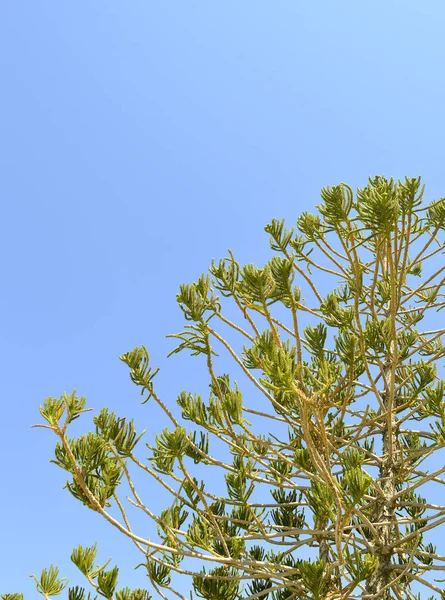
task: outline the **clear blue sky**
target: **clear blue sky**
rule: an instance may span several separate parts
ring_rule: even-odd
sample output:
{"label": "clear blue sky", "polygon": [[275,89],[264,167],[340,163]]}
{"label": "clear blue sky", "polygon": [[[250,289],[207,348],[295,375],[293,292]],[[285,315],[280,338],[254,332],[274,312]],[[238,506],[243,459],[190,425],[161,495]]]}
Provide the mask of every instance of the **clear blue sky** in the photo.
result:
{"label": "clear blue sky", "polygon": [[121,414],[134,415],[141,427],[154,428],[149,406],[139,407],[139,396],[117,355],[144,342],[156,363],[160,365],[159,388],[167,402],[173,403],[178,391],[200,381],[192,358],[164,359],[172,344],[164,336],[181,328],[183,318],[174,300],[180,283],[195,280],[214,258],[222,257],[230,247],[241,260],[261,263],[268,254],[268,237],[262,229],[273,217],[286,217],[292,225],[299,214],[317,203],[321,186],[346,181],[355,186],[364,184],[368,175],[423,176],[429,199],[445,194],[444,145],[445,4],[439,0],[310,1],[288,0],[161,1],[80,0],[76,2],[5,0],[0,3],[0,164],[2,287],[0,303],[1,496],[0,591],[34,591],[28,575],[55,561],[70,576],[69,554],[74,546],[98,541],[101,560],[112,556],[123,565],[122,585],[144,582],[143,572],[132,573],[134,554],[128,542],[63,492],[64,474],[49,462],[54,444],[49,432],[29,428],[39,420],[38,405],[47,396],[77,389],[96,410],[108,404]]}

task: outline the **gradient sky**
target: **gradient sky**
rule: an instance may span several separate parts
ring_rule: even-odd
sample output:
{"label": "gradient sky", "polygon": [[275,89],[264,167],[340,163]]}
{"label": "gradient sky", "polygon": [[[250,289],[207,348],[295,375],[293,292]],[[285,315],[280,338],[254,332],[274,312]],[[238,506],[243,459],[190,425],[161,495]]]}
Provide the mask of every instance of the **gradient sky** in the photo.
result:
{"label": "gradient sky", "polygon": [[[49,432],[29,428],[39,420],[38,405],[47,397],[77,388],[96,410],[106,405],[137,420],[139,427],[157,431],[151,405],[139,406],[140,397],[118,355],[144,343],[161,369],[157,389],[170,404],[181,389],[198,387],[201,375],[195,360],[183,355],[165,360],[172,345],[164,336],[182,328],[182,315],[174,300],[180,283],[196,280],[214,258],[222,257],[230,247],[241,262],[262,262],[271,254],[263,227],[274,217],[288,219],[289,225],[318,202],[320,187],[345,181],[356,187],[377,173],[397,177],[423,175],[429,201],[444,194],[445,4],[440,0],[377,0],[369,1],[229,0],[219,1],[79,0],[75,2],[4,0],[0,4],[0,162],[2,289],[0,300],[1,495],[0,592],[22,591],[36,597],[29,574],[56,562],[69,577],[77,572],[68,562],[73,546],[99,541],[99,560],[113,557],[122,567],[121,585],[144,585],[144,572],[131,570],[137,559],[129,542],[63,491],[64,473],[49,463],[54,445]],[[72,583],[83,582],[76,573]]]}

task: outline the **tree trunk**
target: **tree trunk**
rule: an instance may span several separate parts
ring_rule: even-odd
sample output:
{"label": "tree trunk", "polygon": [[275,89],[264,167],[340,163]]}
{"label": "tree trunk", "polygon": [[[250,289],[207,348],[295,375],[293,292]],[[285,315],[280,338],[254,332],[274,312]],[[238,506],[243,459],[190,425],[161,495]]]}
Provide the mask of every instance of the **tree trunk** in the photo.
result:
{"label": "tree trunk", "polygon": [[[391,592],[388,585],[391,581],[391,569],[393,553],[389,546],[393,541],[393,530],[395,518],[395,501],[397,469],[396,459],[398,447],[397,422],[394,410],[391,410],[391,419],[385,418],[382,435],[382,461],[379,471],[379,481],[383,494],[377,497],[374,516],[374,523],[384,522],[384,524],[375,526],[378,532],[378,539],[374,546],[374,553],[379,559],[379,566],[377,571],[369,581],[366,589],[368,594],[374,595],[375,600],[391,600]],[[390,409],[391,399],[391,381],[392,361],[388,360],[384,367],[385,391],[383,395],[383,402],[386,410]]]}

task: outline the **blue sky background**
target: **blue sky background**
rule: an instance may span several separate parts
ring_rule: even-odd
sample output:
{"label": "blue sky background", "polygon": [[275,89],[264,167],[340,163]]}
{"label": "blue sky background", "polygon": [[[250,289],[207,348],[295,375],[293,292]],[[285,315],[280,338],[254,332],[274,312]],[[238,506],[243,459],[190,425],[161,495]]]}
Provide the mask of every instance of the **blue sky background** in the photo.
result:
{"label": "blue sky background", "polygon": [[[99,0],[74,2],[3,0],[0,4],[0,167],[2,290],[0,298],[1,421],[0,546],[0,591],[22,591],[34,598],[34,586],[28,575],[54,562],[69,576],[75,573],[68,560],[73,546],[99,541],[99,559],[114,558],[122,565],[121,585],[144,584],[144,573],[131,571],[137,558],[130,544],[63,491],[64,474],[49,462],[54,444],[49,432],[29,428],[39,420],[38,407],[45,397],[77,388],[95,409],[108,405],[122,415],[135,416],[140,428],[159,429],[151,404],[143,406],[118,355],[143,342],[162,371],[157,380],[161,396],[172,405],[179,390],[200,386],[200,364],[184,355],[165,360],[172,345],[164,336],[181,328],[183,318],[174,300],[180,283],[196,280],[213,258],[223,257],[230,247],[241,262],[262,262],[269,256],[268,237],[262,229],[273,217],[286,217],[292,225],[300,213],[318,203],[320,187],[346,181],[353,186],[365,184],[368,175],[381,174],[397,177],[423,175],[429,200],[445,194],[444,46],[445,4],[438,0],[317,1],[279,0],[170,1],[166,2]],[[147,499],[156,511],[157,499],[146,489]]]}

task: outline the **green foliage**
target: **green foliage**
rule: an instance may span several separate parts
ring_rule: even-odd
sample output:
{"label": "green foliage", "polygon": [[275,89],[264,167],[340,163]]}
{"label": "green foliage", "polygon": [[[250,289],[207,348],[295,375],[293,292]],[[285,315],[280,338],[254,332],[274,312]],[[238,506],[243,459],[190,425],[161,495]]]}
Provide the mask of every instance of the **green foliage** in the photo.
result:
{"label": "green foliage", "polygon": [[[90,592],[89,591],[87,596],[85,589],[83,587],[77,586],[74,588],[69,588],[68,591],[68,600],[92,600],[92,597]],[[98,596],[94,596],[94,600],[97,600]]]}
{"label": "green foliage", "polygon": [[274,298],[275,286],[276,284],[269,265],[267,265],[263,268],[258,268],[250,263],[242,268],[240,281],[238,288],[240,294],[247,303],[252,304],[256,304],[263,306]]}
{"label": "green foliage", "polygon": [[357,211],[364,225],[375,235],[383,234],[387,236],[394,231],[395,225],[399,216],[400,208],[399,197],[400,189],[393,179],[387,180],[382,177],[375,177],[374,179],[370,179],[369,184],[357,192]]}
{"label": "green foliage", "polygon": [[206,572],[204,568],[202,571],[202,577],[198,576],[193,576],[193,586],[197,596],[206,600],[219,600],[223,598],[226,600],[236,600],[239,596],[239,583],[236,570],[227,568],[223,566],[212,569],[209,573],[210,577],[206,577]]}
{"label": "green foliage", "polygon": [[119,359],[123,362],[130,368],[130,378],[136,385],[142,387],[141,395],[148,391],[148,395],[144,402],[144,403],[148,401],[152,394],[153,386],[153,379],[159,371],[158,367],[153,371],[149,366],[150,358],[145,346],[137,347],[131,351],[123,354]]}
{"label": "green foliage", "polygon": [[350,495],[354,503],[358,503],[369,490],[373,478],[361,468],[350,468],[344,472],[343,480],[342,482],[344,490]]}
{"label": "green foliage", "polygon": [[265,227],[265,231],[271,235],[270,243],[272,250],[286,252],[291,241],[294,233],[294,228],[288,229],[284,228],[285,221],[283,220],[272,219],[271,223]]}
{"label": "green foliage", "polygon": [[348,549],[346,552],[348,560],[347,565],[348,571],[354,583],[358,584],[360,582],[368,579],[377,572],[379,564],[379,558],[368,553],[363,554],[355,549],[351,553]]}
{"label": "green foliage", "polygon": [[211,313],[208,319],[212,317],[214,313],[219,311],[220,305],[218,302],[218,298],[214,293],[210,285],[210,277],[202,275],[198,282],[192,284],[180,285],[180,292],[177,296],[177,301],[184,314],[185,319],[197,322],[202,321],[206,312]]}
{"label": "green foliage", "polygon": [[127,587],[117,592],[115,596],[116,600],[151,600],[152,597],[147,590],[137,589],[131,591],[128,587]]}
{"label": "green foliage", "polygon": [[[138,456],[141,438],[132,419],[120,417],[105,407],[94,418],[94,430],[76,438],[67,436],[71,423],[88,410],[85,397],[73,394],[46,398],[40,409],[44,427],[57,436],[53,462],[70,475],[66,487],[73,497],[117,527],[140,550],[151,587],[162,598],[174,597],[176,580],[190,576],[195,595],[206,600],[325,600],[415,598],[414,587],[422,584],[442,598],[443,557],[428,539],[431,530],[442,525],[445,509],[430,489],[443,485],[444,469],[429,460],[445,447],[445,380],[439,377],[445,352],[443,341],[445,329],[434,313],[445,308],[445,267],[442,263],[444,248],[445,198],[426,204],[419,177],[397,182],[378,175],[355,193],[346,183],[324,188],[315,213],[303,212],[294,228],[275,218],[265,228],[274,255],[261,267],[239,264],[230,251],[195,282],[181,285],[177,300],[186,322],[182,331],[168,336],[177,342],[170,355],[186,350],[201,360],[208,373],[208,396],[182,390],[174,403],[159,396],[145,345],[120,356],[146,401],[151,397],[168,421],[151,433],[155,440],[148,456]],[[55,566],[34,577],[37,590],[47,598],[67,590],[68,600],[93,600],[101,596],[113,600],[150,600],[150,591],[125,587],[118,591],[118,567],[97,566],[96,546],[75,548],[71,557],[93,591],[78,586],[69,588]],[[146,502],[160,489],[169,499],[157,516]],[[152,538],[133,516],[133,510],[153,521],[159,539]],[[150,481],[139,496],[132,471],[142,472]],[[227,358],[232,359],[237,370],[237,381],[228,373]],[[24,600],[21,594],[3,594],[2,600]]]}
{"label": "green foliage", "polygon": [[194,518],[193,522],[189,526],[187,533],[187,541],[199,548],[209,551],[211,551],[212,547],[212,543],[211,533],[208,525],[202,519],[198,518]]}
{"label": "green foliage", "polygon": [[39,593],[46,597],[60,594],[68,584],[67,580],[64,578],[59,578],[59,568],[51,565],[49,569],[43,569],[39,579],[34,575],[30,576],[36,581],[36,588]]}
{"label": "green foliage", "polygon": [[[275,489],[270,492],[278,507],[270,511],[273,522],[281,528],[285,528],[290,530],[299,529],[304,529],[306,526],[304,510],[300,510],[299,504],[302,499],[302,495],[298,496],[296,491],[294,490],[287,492],[282,489]],[[299,533],[294,533],[297,540],[299,537]]]}
{"label": "green foliage", "polygon": [[67,488],[74,497],[93,510],[97,510],[95,504],[91,502],[89,495],[94,496],[101,507],[110,506],[109,500],[113,495],[121,482],[123,472],[121,463],[113,454],[103,437],[98,434],[89,432],[77,439],[73,438],[66,438],[65,443],[57,442],[55,450],[55,460],[50,461],[74,475],[72,481],[66,484]]}
{"label": "green foliage", "polygon": [[326,564],[321,560],[313,561],[305,560],[300,562],[299,567],[301,578],[306,588],[313,596],[314,600],[322,600],[329,588],[329,579],[326,572]]}
{"label": "green foliage", "polygon": [[147,564],[147,569],[152,580],[162,587],[170,586],[171,581],[171,569],[165,565],[161,564],[152,561]]}
{"label": "green foliage", "polygon": [[181,340],[181,343],[174,349],[170,352],[168,356],[178,353],[186,349],[190,351],[192,356],[196,356],[202,354],[209,356],[217,354],[211,349],[209,342],[208,330],[206,325],[204,322],[200,322],[196,325],[186,325],[184,330],[182,332],[175,334],[171,334],[166,337],[168,337]]}
{"label": "green foliage", "polygon": [[314,241],[319,239],[323,237],[324,233],[324,229],[323,224],[319,215],[315,215],[305,212],[297,219],[297,226],[300,231],[304,234],[305,238],[309,241]]}
{"label": "green foliage", "polygon": [[331,327],[340,327],[340,333],[346,333],[344,328],[353,327],[354,315],[354,311],[352,307],[345,308],[341,308],[341,300],[336,291],[328,294],[320,306],[320,310],[324,317],[325,324]]}
{"label": "green foliage", "polygon": [[156,447],[153,453],[153,460],[155,468],[162,473],[169,474],[173,472],[176,460],[180,460],[185,455],[190,442],[184,427],[177,427],[170,432],[166,427],[161,434],[156,436]]}
{"label": "green foliage", "polygon": [[307,499],[309,507],[312,509],[317,526],[319,524],[325,523],[330,519],[334,519],[335,514],[334,511],[335,498],[334,493],[331,487],[325,483],[321,483],[316,480],[310,481],[310,491],[307,492]]}
{"label": "green foliage", "polygon": [[75,389],[70,396],[65,392],[60,398],[56,399],[52,397],[48,397],[40,407],[40,413],[51,427],[57,427],[62,416],[65,412],[66,418],[65,425],[67,425],[79,417],[82,413],[88,411],[85,409],[86,403],[86,397],[77,397]]}
{"label": "green foliage", "polygon": [[230,498],[238,503],[246,503],[249,499],[255,487],[253,482],[249,483],[249,472],[251,468],[251,463],[247,462],[239,455],[235,455],[233,465],[234,470],[226,474],[225,477],[228,494]]}
{"label": "green foliage", "polygon": [[324,203],[317,206],[321,215],[324,217],[324,221],[329,225],[338,226],[347,220],[353,205],[353,191],[349,186],[344,183],[340,185],[331,187],[329,186],[322,188],[321,195]]}
{"label": "green foliage", "polygon": [[84,548],[80,545],[73,550],[71,556],[71,560],[86,578],[91,579],[96,578],[100,571],[106,567],[108,563],[107,563],[101,567],[96,567],[94,566],[97,553],[97,544],[92,545],[94,546]]}
{"label": "green foliage", "polygon": [[111,442],[118,453],[122,456],[131,456],[137,443],[139,442],[145,432],[145,429],[138,437],[134,429],[134,419],[127,423],[125,418],[117,418],[114,412],[109,413],[108,409],[104,408],[100,412],[98,416],[93,418],[96,426],[96,432],[105,440]]}
{"label": "green foliage", "polygon": [[215,422],[216,420],[216,405],[221,410],[224,415],[225,420],[229,420],[232,425],[238,425],[243,426],[244,422],[242,415],[242,395],[235,381],[235,389],[230,388],[230,379],[229,375],[224,375],[216,378],[215,381],[210,384],[211,391],[217,399],[213,404],[212,413],[215,414]]}
{"label": "green foliage", "polygon": [[214,287],[225,297],[235,296],[238,291],[238,284],[240,277],[240,269],[231,252],[230,254],[230,258],[221,259],[217,266],[214,260],[213,261],[209,271],[214,278]]}
{"label": "green foliage", "polygon": [[431,226],[443,229],[445,226],[445,198],[441,198],[429,206],[427,212],[427,216],[429,223]]}
{"label": "green foliage", "polygon": [[115,567],[109,571],[101,570],[99,573],[97,579],[98,590],[99,594],[107,598],[112,597],[115,591],[117,585],[119,568]]}

